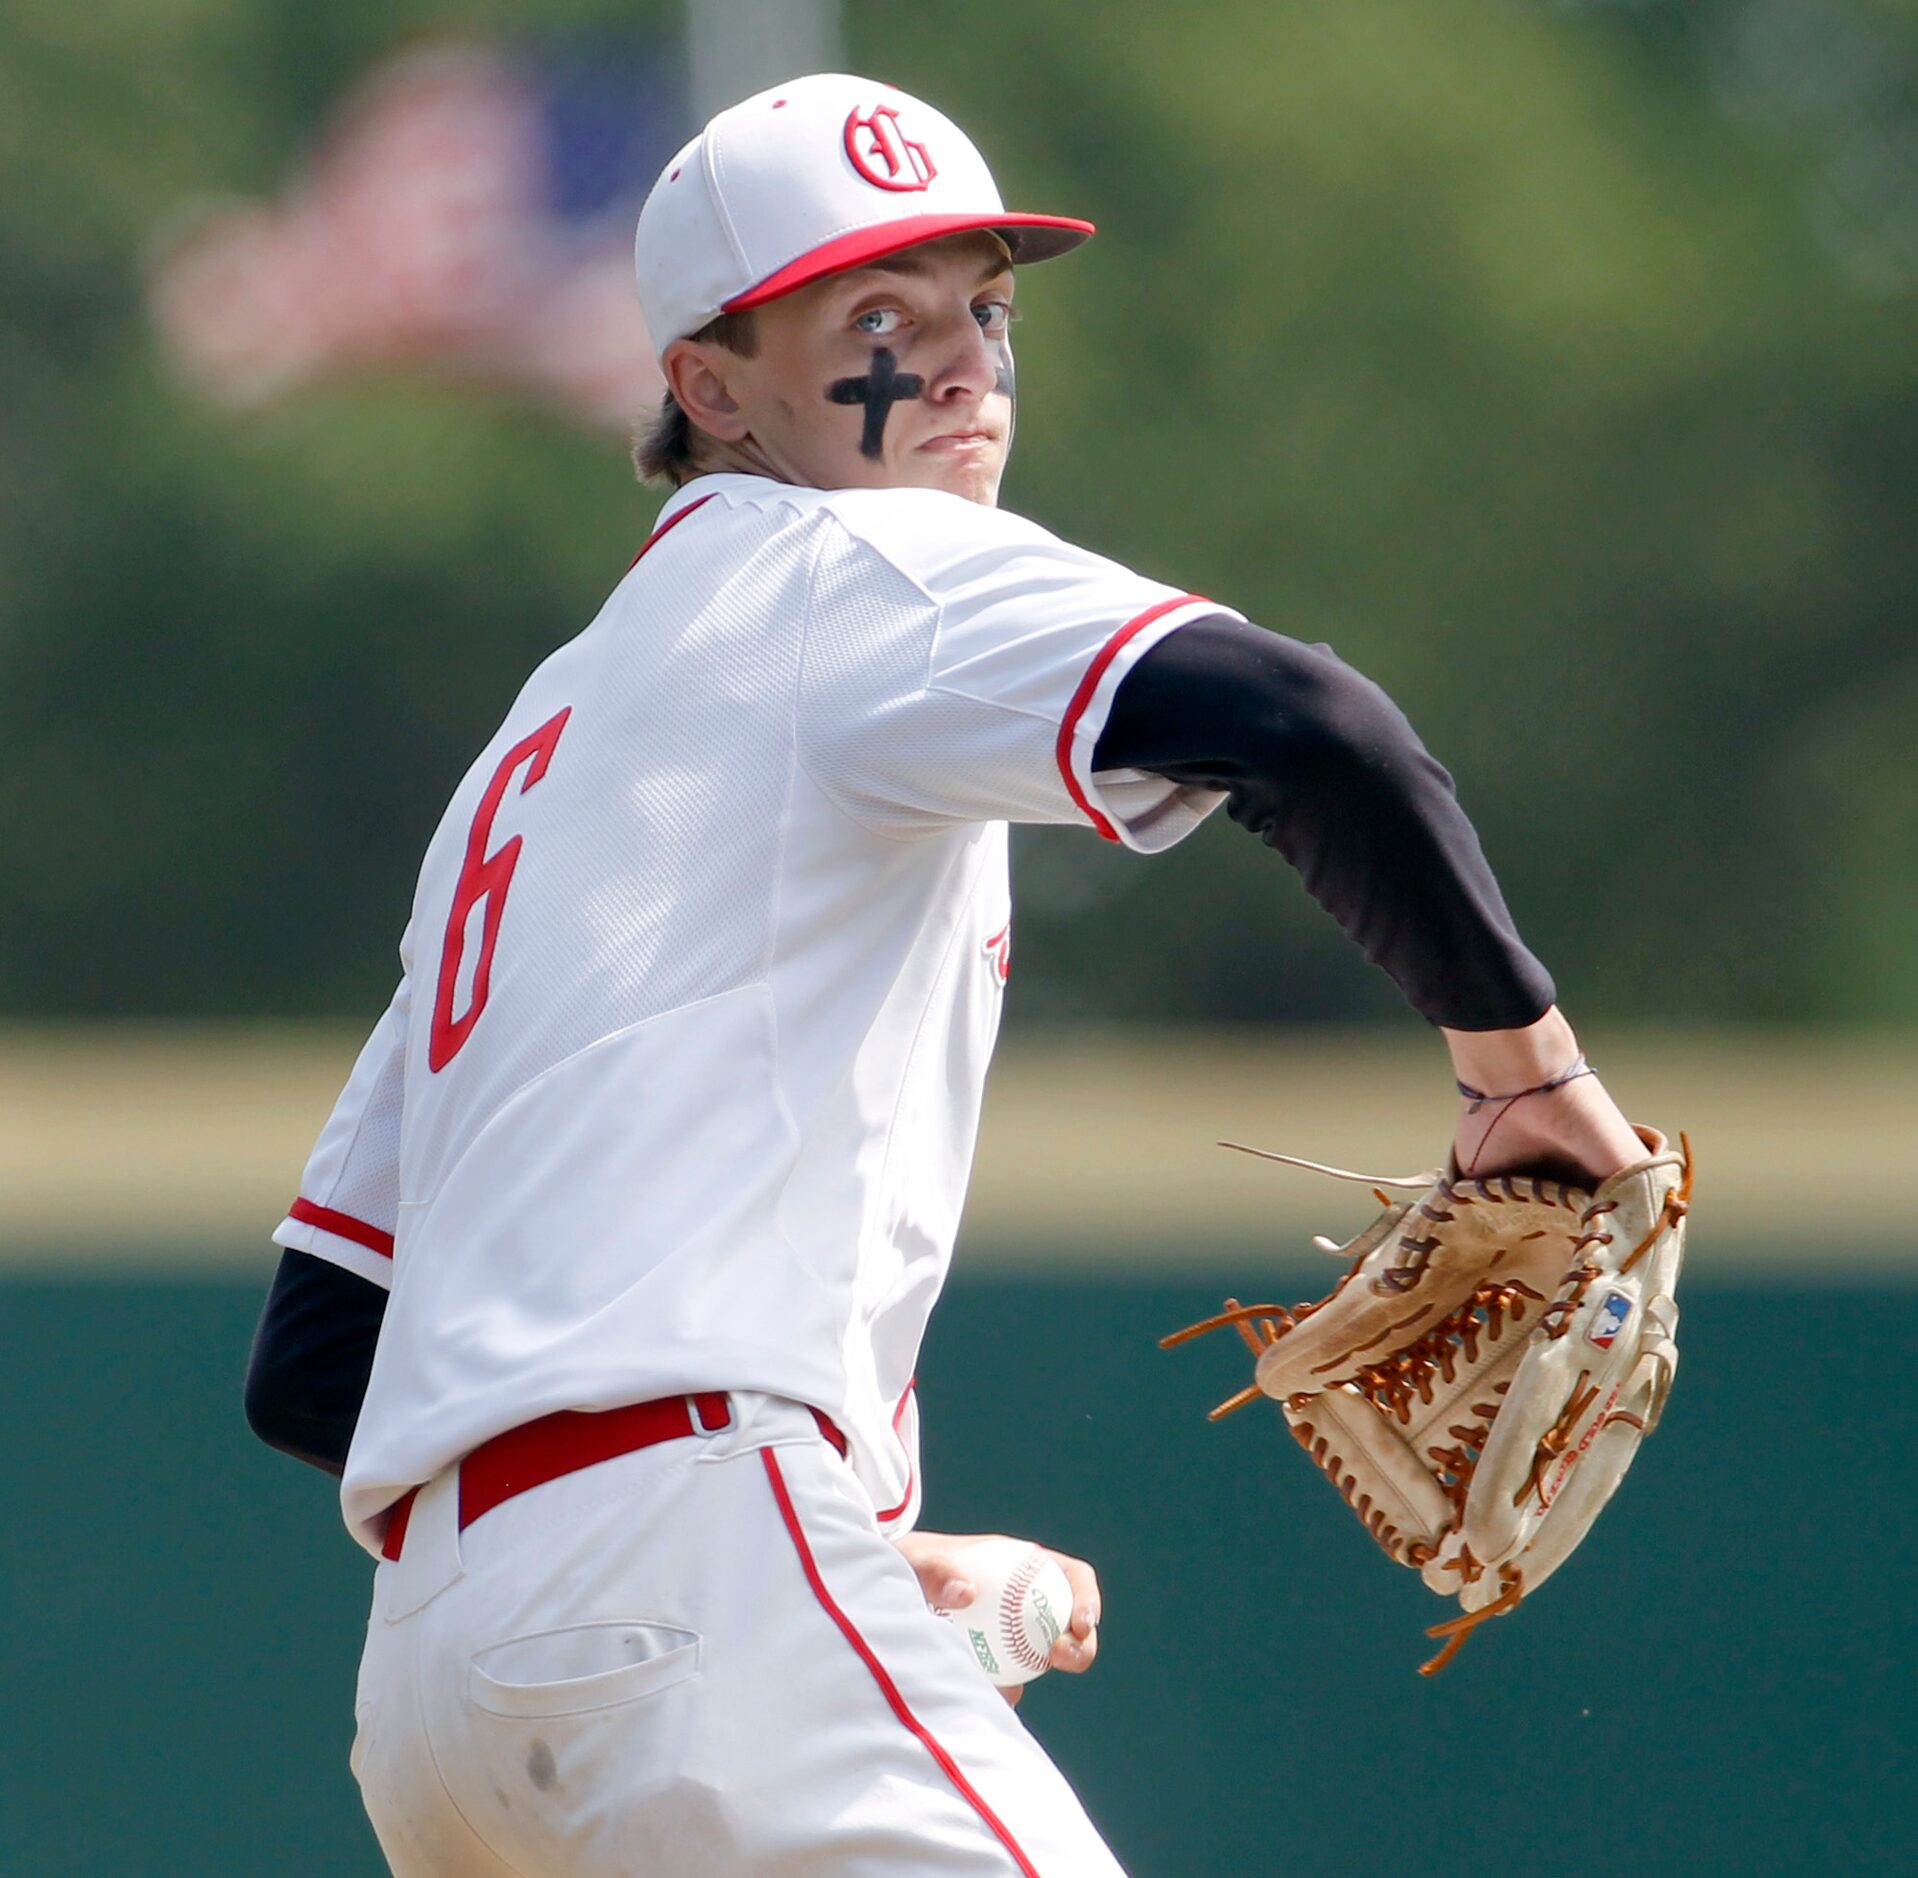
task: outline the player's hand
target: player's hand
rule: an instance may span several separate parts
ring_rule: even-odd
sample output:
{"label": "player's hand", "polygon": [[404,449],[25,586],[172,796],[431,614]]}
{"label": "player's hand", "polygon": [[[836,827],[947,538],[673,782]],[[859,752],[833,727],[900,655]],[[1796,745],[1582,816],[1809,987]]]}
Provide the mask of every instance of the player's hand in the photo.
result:
{"label": "player's hand", "polygon": [[1596,1076],[1586,1076],[1557,1090],[1522,1100],[1488,1133],[1497,1105],[1487,1104],[1474,1113],[1469,1103],[1462,1103],[1455,1136],[1455,1152],[1460,1168],[1478,1176],[1520,1171],[1552,1174],[1584,1186],[1595,1185],[1625,1167],[1646,1159],[1648,1150]]}
{"label": "player's hand", "polygon": [[[894,1542],[914,1570],[929,1608],[963,1611],[973,1600],[974,1590],[964,1568],[967,1548],[1002,1535],[952,1535],[914,1531]],[[1041,1545],[1039,1549],[1062,1568],[1073,1591],[1072,1614],[1067,1628],[1050,1647],[1050,1667],[1080,1674],[1092,1665],[1098,1650],[1098,1628],[1102,1607],[1096,1572],[1087,1561]],[[1015,1707],[1022,1690],[1016,1687],[1001,1691]]]}
{"label": "player's hand", "polygon": [[1579,1059],[1579,1046],[1569,1023],[1555,1007],[1533,1025],[1516,1030],[1445,1033],[1459,1082],[1486,1092],[1490,1099],[1477,1102],[1461,1098],[1453,1150],[1459,1170],[1476,1177],[1515,1171],[1550,1174],[1583,1185],[1594,1185],[1645,1158],[1648,1150],[1595,1074],[1585,1073],[1554,1088],[1507,1102],[1496,1098],[1555,1079]]}

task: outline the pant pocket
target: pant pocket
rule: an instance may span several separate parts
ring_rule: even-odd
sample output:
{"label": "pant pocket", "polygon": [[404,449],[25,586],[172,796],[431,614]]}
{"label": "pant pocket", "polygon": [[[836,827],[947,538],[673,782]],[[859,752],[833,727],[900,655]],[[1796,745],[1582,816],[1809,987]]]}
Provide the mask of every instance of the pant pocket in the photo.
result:
{"label": "pant pocket", "polygon": [[[691,1732],[698,1724],[702,1637],[690,1629],[649,1620],[627,1619],[578,1623],[495,1642],[469,1654],[452,1700],[440,1709],[431,1732],[436,1763],[461,1814],[488,1847],[528,1878],[601,1878],[633,1871],[634,1846],[658,1838],[662,1804],[669,1812]],[[647,1868],[675,1873],[700,1869],[665,1860]]]}
{"label": "pant pocket", "polygon": [[466,1698],[473,1707],[501,1717],[538,1718],[585,1714],[639,1700],[685,1681],[699,1672],[702,1644],[698,1633],[679,1627],[645,1620],[601,1620],[539,1632],[493,1644],[473,1654],[468,1672]]}

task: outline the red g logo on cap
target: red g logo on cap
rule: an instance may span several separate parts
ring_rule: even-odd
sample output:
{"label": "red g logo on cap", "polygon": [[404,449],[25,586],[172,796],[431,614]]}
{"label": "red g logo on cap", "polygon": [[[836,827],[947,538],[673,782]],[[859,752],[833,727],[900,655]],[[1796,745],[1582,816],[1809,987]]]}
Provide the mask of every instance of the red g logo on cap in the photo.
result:
{"label": "red g logo on cap", "polygon": [[924,190],[937,175],[937,169],[924,144],[903,135],[896,107],[882,104],[863,116],[856,111],[849,114],[844,127],[844,145],[848,158],[861,177],[873,186],[891,191],[912,192]]}

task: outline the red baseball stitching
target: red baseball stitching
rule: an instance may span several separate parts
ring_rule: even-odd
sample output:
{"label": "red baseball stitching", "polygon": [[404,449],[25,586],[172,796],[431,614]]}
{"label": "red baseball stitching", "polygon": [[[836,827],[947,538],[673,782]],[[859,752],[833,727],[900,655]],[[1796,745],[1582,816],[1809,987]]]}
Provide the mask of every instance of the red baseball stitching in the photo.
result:
{"label": "red baseball stitching", "polygon": [[1022,1667],[1037,1671],[1045,1669],[1048,1661],[1047,1655],[1034,1649],[1021,1618],[1019,1607],[1044,1561],[1035,1551],[1008,1580],[1001,1597],[1000,1614],[1008,1654]]}

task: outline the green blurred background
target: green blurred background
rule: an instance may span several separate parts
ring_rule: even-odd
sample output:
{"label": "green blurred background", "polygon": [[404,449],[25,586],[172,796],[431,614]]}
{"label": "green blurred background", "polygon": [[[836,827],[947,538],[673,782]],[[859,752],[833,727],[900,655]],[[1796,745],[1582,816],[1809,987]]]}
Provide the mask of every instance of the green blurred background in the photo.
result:
{"label": "green blurred background", "polygon": [[[1006,502],[1087,545],[1340,651],[1387,685],[1455,773],[1514,908],[1598,1055],[1607,1034],[1777,1036],[1894,1048],[1918,1031],[1918,9],[1905,0],[1274,0],[803,7],[855,68],[929,96],[978,137],[1011,203],[1094,218],[1100,239],[1021,283],[1021,427]],[[25,1137],[40,1050],[53,1040],[149,1027],[333,1026],[345,1049],[383,1005],[417,856],[449,790],[535,660],[586,623],[646,532],[658,498],[633,484],[624,437],[526,392],[375,357],[249,407],[220,402],[168,360],[148,304],[159,257],[209,201],[288,201],[352,89],[400,48],[465,33],[526,61],[645,70],[646,135],[671,148],[751,6],[338,0],[10,0],[0,19],[0,1004],[0,1130]],[[1036,1690],[1027,1709],[1141,1878],[1350,1871],[1897,1872],[1915,1867],[1912,1517],[1895,1426],[1917,1328],[1908,1232],[1848,1233],[1845,1193],[1910,1179],[1915,1093],[1873,1081],[1844,1170],[1778,1167],[1686,1302],[1686,1366],[1669,1421],[1612,1512],[1551,1590],[1429,1685],[1411,1675],[1433,1602],[1375,1555],[1272,1428],[1198,1419],[1235,1382],[1226,1352],[1155,1356],[1153,1335],[1202,1311],[1266,1252],[1211,1230],[1198,1183],[1180,1280],[1118,1229],[1090,1255],[994,1228],[968,1239],[925,1359],[931,1523],[1030,1530],[1101,1563],[1113,1619],[1095,1678]],[[250,1443],[236,1390],[270,1252],[205,1246],[163,1200],[142,1235],[89,1226],[87,1181],[70,1178],[71,1231],[49,1240],[0,1193],[0,1579],[15,1636],[0,1684],[0,1876],[375,1872],[344,1759],[366,1564],[340,1532],[328,1485]],[[1149,1025],[1274,1042],[1327,1023],[1425,1040],[1275,859],[1218,818],[1150,867],[1075,830],[1021,833],[1010,1048]],[[77,1105],[72,1163],[113,1160]]]}
{"label": "green blurred background", "polygon": [[[1909,4],[1784,0],[1622,5],[1217,0],[1207,7],[1027,0],[907,8],[854,1],[844,10],[848,59],[957,113],[996,161],[1007,197],[1096,219],[1102,238],[1022,286],[1023,423],[1006,499],[1066,534],[1305,638],[1327,637],[1401,699],[1457,777],[1527,932],[1588,1019],[1918,1019],[1917,652],[1910,629],[1918,547],[1918,23]],[[293,0],[11,0],[0,28],[0,492],[0,879],[0,1012],[336,1015],[358,1021],[384,996],[414,863],[448,790],[534,660],[589,619],[644,534],[656,499],[633,486],[621,439],[418,375],[367,373],[241,418],[214,410],[163,367],[141,299],[147,244],[196,198],[279,194],[343,90],[411,33],[461,24],[541,48],[576,32],[669,55],[677,11],[634,3],[296,5]],[[1024,1019],[1375,1017],[1396,1005],[1270,858],[1221,822],[1150,870],[1068,834],[1026,844],[1023,937],[1069,936],[1075,972],[1022,988]]]}
{"label": "green blurred background", "polygon": [[[1209,1427],[1198,1411],[1240,1380],[1229,1351],[1158,1355],[1152,1339],[1191,1314],[1190,1288],[995,1282],[956,1286],[937,1317],[922,1370],[929,1502],[945,1525],[1039,1532],[1100,1566],[1108,1614],[1094,1671],[1034,1687],[1020,1713],[1057,1756],[1135,1878],[1334,1878],[1343,1873],[1893,1874],[1918,1862],[1909,1505],[1863,1478],[1884,1446],[1884,1406],[1854,1376],[1901,1371],[1918,1330],[1918,1299],[1813,1289],[1704,1291],[1689,1299],[1685,1367],[1667,1421],[1579,1555],[1512,1620],[1483,1630],[1436,1680],[1415,1675],[1442,1607],[1379,1554],[1264,1413]],[[18,1388],[37,1425],[0,1446],[0,1557],[13,1613],[1,1710],[0,1871],[36,1877],[171,1878],[183,1872],[373,1878],[382,1868],[345,1762],[369,1568],[343,1537],[326,1483],[252,1444],[233,1412],[233,1384],[258,1302],[250,1287],[128,1284],[107,1291],[36,1282],[4,1295]],[[1782,1348],[1822,1351],[1784,1388],[1751,1377]]]}

